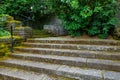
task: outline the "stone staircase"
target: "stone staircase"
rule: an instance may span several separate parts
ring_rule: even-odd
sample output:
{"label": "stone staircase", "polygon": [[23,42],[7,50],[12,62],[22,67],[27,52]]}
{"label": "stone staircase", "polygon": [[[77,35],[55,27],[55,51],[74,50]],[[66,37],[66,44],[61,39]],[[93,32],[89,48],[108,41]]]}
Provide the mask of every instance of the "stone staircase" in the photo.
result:
{"label": "stone staircase", "polygon": [[120,80],[120,41],[112,40],[92,39],[77,39],[56,37],[52,37],[50,38],[40,38],[28,39],[28,41],[23,43],[22,46],[18,47],[15,48],[15,53],[14,53],[10,55],[8,60],[0,61],[0,78],[3,80]]}

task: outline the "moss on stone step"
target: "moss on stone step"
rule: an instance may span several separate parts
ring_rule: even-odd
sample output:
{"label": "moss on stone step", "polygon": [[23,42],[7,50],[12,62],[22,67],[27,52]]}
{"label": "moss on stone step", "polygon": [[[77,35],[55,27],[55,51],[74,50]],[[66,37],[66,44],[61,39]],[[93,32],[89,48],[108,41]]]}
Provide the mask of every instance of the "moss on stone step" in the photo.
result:
{"label": "moss on stone step", "polygon": [[45,38],[46,37],[54,37],[56,36],[52,34],[47,32],[44,30],[33,29],[33,37]]}

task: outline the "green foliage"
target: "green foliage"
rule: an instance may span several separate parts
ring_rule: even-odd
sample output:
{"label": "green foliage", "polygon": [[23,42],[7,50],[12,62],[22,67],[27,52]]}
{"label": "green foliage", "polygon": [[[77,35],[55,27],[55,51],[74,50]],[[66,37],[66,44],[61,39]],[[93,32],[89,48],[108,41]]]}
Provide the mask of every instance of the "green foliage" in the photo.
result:
{"label": "green foliage", "polygon": [[63,20],[63,24],[65,28],[68,32],[70,35],[75,36],[81,35],[84,31],[85,32],[89,35],[91,36],[98,35],[98,37],[103,38],[107,38],[107,36],[111,33],[112,33],[113,30],[115,26],[117,21],[115,17],[117,11],[118,5],[118,4],[117,0],[60,0],[56,2],[56,7],[55,5],[56,9],[55,9],[56,11],[58,16]]}
{"label": "green foliage", "polygon": [[4,25],[6,21],[6,18],[3,17],[8,15],[2,14],[0,16],[0,37],[6,36],[10,36],[10,33],[8,31],[4,30]]}
{"label": "green foliage", "polygon": [[4,13],[16,16],[19,18],[23,16],[23,15],[31,18],[32,19],[38,20],[42,17],[47,15],[52,14],[55,12],[63,21],[63,24],[65,28],[68,32],[69,34],[73,36],[77,36],[81,35],[85,32],[89,35],[91,36],[98,35],[98,37],[103,38],[107,38],[108,35],[112,33],[117,21],[115,17],[117,10],[118,3],[117,0],[4,0],[0,5],[0,14]]}
{"label": "green foliage", "polygon": [[0,27],[3,27],[6,21],[7,20],[3,17],[7,15],[3,14],[0,14]]}
{"label": "green foliage", "polygon": [[9,51],[9,49],[7,45],[2,43],[1,45],[0,43],[0,57],[8,55]]}
{"label": "green foliage", "polygon": [[8,31],[4,30],[1,28],[0,31],[0,37],[6,36],[10,36],[10,33]]}
{"label": "green foliage", "polygon": [[0,12],[6,14],[4,13],[11,15],[15,17],[17,16],[18,17],[23,17],[23,15],[29,17],[30,17],[31,15],[32,19],[37,19],[45,15],[49,14],[53,12],[52,8],[53,4],[54,1],[52,0],[4,0],[2,4],[0,5],[1,9],[0,7]]}

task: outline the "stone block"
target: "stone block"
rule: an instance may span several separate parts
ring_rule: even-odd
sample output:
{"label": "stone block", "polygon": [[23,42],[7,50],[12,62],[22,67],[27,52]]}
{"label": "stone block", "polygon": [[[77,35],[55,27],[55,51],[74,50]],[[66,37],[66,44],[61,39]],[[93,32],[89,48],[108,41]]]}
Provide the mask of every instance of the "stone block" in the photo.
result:
{"label": "stone block", "polygon": [[24,39],[26,40],[27,38],[31,38],[32,36],[32,28],[28,27],[16,27],[14,30],[13,34],[15,35],[13,36],[20,36]]}
{"label": "stone block", "polygon": [[109,71],[105,71],[103,72],[104,80],[120,80],[120,73],[119,72]]}
{"label": "stone block", "polygon": [[44,25],[44,30],[48,31],[48,32],[53,34],[57,36],[66,35],[67,33],[65,29],[61,26],[57,25],[59,26],[55,25]]}
{"label": "stone block", "polygon": [[45,26],[44,24],[44,29],[47,30],[47,31],[52,33],[56,35],[57,36],[61,35],[59,36],[63,35],[67,35],[67,32],[64,28],[62,24],[62,20],[61,20],[55,16],[54,16],[50,17],[50,18],[47,24]]}

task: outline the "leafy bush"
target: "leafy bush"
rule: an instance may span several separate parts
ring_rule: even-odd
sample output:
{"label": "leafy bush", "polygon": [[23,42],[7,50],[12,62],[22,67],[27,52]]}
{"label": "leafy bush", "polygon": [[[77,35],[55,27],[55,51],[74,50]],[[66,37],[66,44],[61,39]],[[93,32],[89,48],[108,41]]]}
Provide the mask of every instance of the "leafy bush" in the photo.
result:
{"label": "leafy bush", "polygon": [[7,15],[1,14],[0,15],[0,27],[3,27],[6,21],[7,20],[3,17]]}
{"label": "leafy bush", "polygon": [[6,19],[7,18],[3,17],[8,15],[2,14],[0,16],[0,37],[6,36],[10,36],[10,33],[8,31],[4,30],[4,26],[6,21]]}
{"label": "leafy bush", "polygon": [[32,17],[32,19],[35,18],[36,19],[37,17],[37,19],[45,15],[49,14],[53,12],[52,7],[53,0],[4,0],[1,5],[0,7],[1,7],[0,11],[1,13],[5,13],[11,15],[15,17],[17,16],[18,17],[23,17],[25,18],[30,17],[28,18]]}
{"label": "leafy bush", "polygon": [[1,28],[0,29],[0,37],[6,36],[10,36],[10,33],[8,31],[4,30]]}
{"label": "leafy bush", "polygon": [[58,1],[57,2],[55,8],[57,9],[55,9],[56,11],[58,16],[63,20],[63,24],[65,28],[68,32],[69,34],[73,36],[77,36],[82,35],[85,31],[88,35],[92,36],[97,35],[101,38],[107,38],[107,36],[111,33],[112,33],[113,30],[115,26],[117,21],[115,17],[115,15],[117,11],[117,0],[60,0]]}
{"label": "leafy bush", "polygon": [[9,49],[7,45],[2,43],[1,45],[0,43],[0,57],[5,56],[9,53]]}

